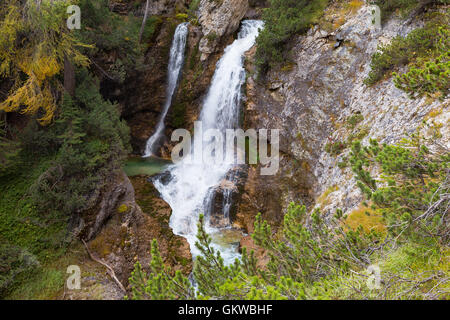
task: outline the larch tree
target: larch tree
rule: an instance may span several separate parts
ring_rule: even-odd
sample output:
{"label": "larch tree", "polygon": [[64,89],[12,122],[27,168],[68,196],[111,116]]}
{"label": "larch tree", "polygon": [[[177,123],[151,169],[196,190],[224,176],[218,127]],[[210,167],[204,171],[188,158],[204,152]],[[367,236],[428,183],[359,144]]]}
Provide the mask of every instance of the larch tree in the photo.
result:
{"label": "larch tree", "polygon": [[87,46],[77,39],[75,34],[68,29],[66,24],[67,14],[67,7],[74,4],[74,1],[62,0],[5,0],[0,6],[0,77],[11,79],[13,84],[6,99],[0,103],[0,110],[8,112],[19,112],[23,114],[33,115],[38,114],[38,121],[43,125],[50,123],[57,108],[58,100],[61,96],[62,86],[58,76],[63,70],[72,64],[88,66],[88,58],[80,52],[80,47]]}

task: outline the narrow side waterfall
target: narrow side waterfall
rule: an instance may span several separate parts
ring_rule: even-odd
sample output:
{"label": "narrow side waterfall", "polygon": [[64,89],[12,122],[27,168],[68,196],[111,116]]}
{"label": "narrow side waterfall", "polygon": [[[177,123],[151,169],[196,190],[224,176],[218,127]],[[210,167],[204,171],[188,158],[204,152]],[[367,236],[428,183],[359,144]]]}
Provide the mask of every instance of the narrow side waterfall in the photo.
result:
{"label": "narrow side waterfall", "polygon": [[[204,213],[206,218],[212,209],[210,203],[216,189],[234,166],[234,161],[229,159],[222,161],[205,161],[205,157],[213,157],[213,155],[203,153],[203,162],[189,161],[184,160],[174,165],[169,168],[170,178],[161,178],[155,181],[155,185],[166,202],[171,206],[172,210],[170,225],[175,234],[183,236],[189,241],[193,257],[199,253],[195,245],[199,213]],[[223,56],[217,64],[214,76],[203,106],[200,116],[203,131],[214,128],[224,134],[227,129],[234,129],[239,127],[239,116],[242,94],[242,86],[245,82],[244,55],[254,44],[259,31],[263,26],[263,21],[248,20],[243,22],[237,40],[227,47]],[[226,262],[231,263],[239,254],[235,248],[228,248],[217,243],[213,244],[221,253]],[[228,195],[224,195],[223,216],[227,218],[231,200]],[[195,130],[194,140],[202,139],[204,146],[212,142],[205,139]],[[217,232],[219,230],[208,226],[207,230],[211,233]],[[196,142],[191,150],[195,151]]]}
{"label": "narrow side waterfall", "polygon": [[148,157],[152,155],[157,147],[162,136],[165,126],[164,122],[172,102],[173,95],[177,86],[180,73],[184,63],[184,59],[186,43],[188,32],[188,23],[183,23],[178,25],[175,31],[174,38],[171,46],[169,63],[168,68],[168,72],[166,92],[166,101],[155,131],[151,137],[147,140],[144,157]]}

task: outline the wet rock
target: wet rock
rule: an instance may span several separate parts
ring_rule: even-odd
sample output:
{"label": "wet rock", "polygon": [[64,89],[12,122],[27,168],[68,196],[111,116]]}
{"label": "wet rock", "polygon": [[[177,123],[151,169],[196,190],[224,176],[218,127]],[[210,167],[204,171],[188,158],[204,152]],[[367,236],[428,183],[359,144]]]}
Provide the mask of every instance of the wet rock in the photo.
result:
{"label": "wet rock", "polygon": [[171,181],[172,177],[171,172],[167,170],[148,178],[147,182],[148,181],[149,183],[153,183],[153,182],[158,180],[159,181],[164,185],[166,185]]}
{"label": "wet rock", "polygon": [[224,228],[230,225],[231,216],[236,213],[237,206],[237,202],[238,190],[236,186],[233,182],[227,180],[223,180],[219,186],[211,188],[209,192],[209,195],[206,201],[207,201],[206,207],[208,212],[207,214],[207,218],[210,226],[217,228]]}
{"label": "wet rock", "polygon": [[247,173],[246,166],[237,166],[228,172],[225,178],[218,186],[211,188],[205,207],[208,208],[208,212],[207,219],[212,227],[220,228],[229,227],[236,219],[237,210],[240,202],[240,198],[247,178]]}

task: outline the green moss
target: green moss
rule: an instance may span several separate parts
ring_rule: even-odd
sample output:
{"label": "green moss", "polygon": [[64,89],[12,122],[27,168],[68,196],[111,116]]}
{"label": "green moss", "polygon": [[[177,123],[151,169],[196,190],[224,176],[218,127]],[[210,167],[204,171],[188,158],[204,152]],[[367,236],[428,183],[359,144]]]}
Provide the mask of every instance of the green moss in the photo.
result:
{"label": "green moss", "polygon": [[123,213],[127,212],[128,210],[128,206],[125,204],[123,204],[118,207],[118,212],[122,214]]}
{"label": "green moss", "polygon": [[[33,204],[28,193],[30,185],[52,164],[52,158],[39,161],[34,163],[30,161],[28,167],[19,167],[17,171],[2,179],[0,190],[0,242],[5,245],[0,246],[0,256],[5,253],[11,259],[6,269],[0,268],[0,296],[7,294],[12,298],[28,299],[33,298],[47,298],[62,287],[62,273],[58,270],[42,267],[53,262],[66,252],[66,246],[64,242],[67,236],[67,220],[54,214],[42,215]],[[21,252],[15,259],[8,248],[15,248]],[[20,257],[29,257],[24,260]],[[3,260],[0,265],[7,261]],[[36,263],[30,264],[33,260]]]}

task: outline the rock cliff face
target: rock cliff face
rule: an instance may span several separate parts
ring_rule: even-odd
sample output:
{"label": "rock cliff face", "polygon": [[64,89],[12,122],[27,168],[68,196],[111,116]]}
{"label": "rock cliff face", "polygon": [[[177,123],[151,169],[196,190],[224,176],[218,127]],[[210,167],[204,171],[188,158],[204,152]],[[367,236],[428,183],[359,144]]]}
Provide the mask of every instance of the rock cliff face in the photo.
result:
{"label": "rock cliff face", "polygon": [[[394,143],[417,130],[427,133],[421,126],[423,121],[440,127],[442,144],[449,146],[449,99],[442,101],[427,98],[412,100],[395,86],[390,77],[369,88],[363,82],[370,70],[370,61],[379,44],[386,43],[399,34],[403,36],[424,23],[417,19],[401,20],[391,19],[379,30],[372,23],[372,9],[367,5],[346,17],[346,22],[333,31],[320,25],[313,28],[305,35],[292,38],[289,63],[281,68],[271,70],[264,79],[257,80],[254,63],[255,47],[247,53],[246,100],[243,107],[244,128],[265,129],[280,129],[280,169],[275,176],[260,176],[258,167],[248,166],[240,176],[245,177],[238,185],[230,185],[226,179],[218,188],[222,191],[210,205],[223,206],[225,193],[231,193],[235,202],[230,216],[234,225],[252,233],[254,217],[258,211],[274,225],[279,225],[289,202],[293,201],[306,204],[309,209],[319,206],[327,217],[340,207],[346,215],[360,205],[362,197],[350,169],[338,166],[349,154],[349,143],[343,144],[341,150],[333,155],[326,151],[326,145],[361,139],[365,145],[371,137],[386,143]],[[137,256],[142,263],[146,264],[149,240],[157,238],[168,263],[188,273],[190,265],[189,247],[183,238],[175,237],[168,226],[170,208],[160,199],[151,185],[142,176],[132,180],[137,194],[124,176],[105,195],[93,219],[85,221],[84,230],[92,250],[114,266],[121,278],[125,280]],[[259,17],[266,2],[262,0],[229,0],[217,1],[201,0],[198,12],[200,25],[190,24],[185,64],[181,80],[168,115],[166,137],[176,128],[191,128],[198,115],[213,74],[215,66],[224,49],[233,39],[242,19]],[[136,78],[129,86],[135,90],[123,101],[124,115],[132,129],[135,153],[140,153],[155,124],[165,98],[164,93],[168,52],[174,25],[167,20],[162,24],[147,55],[147,62],[152,66],[152,72]],[[185,6],[189,1],[153,1],[155,14],[170,14],[178,2]],[[120,239],[105,247],[101,245],[110,236],[120,234]],[[167,142],[161,151],[162,156],[169,157],[171,145]],[[222,218],[213,216],[211,221],[219,227],[225,223]],[[252,248],[251,237],[245,237],[241,243]],[[123,204],[127,209],[120,215],[116,210]],[[263,264],[266,259],[263,252],[259,252]],[[359,120],[350,123],[351,118]],[[169,261],[171,256],[179,257]]]}
{"label": "rock cliff face", "polygon": [[[138,260],[146,270],[150,261],[150,244],[153,239],[157,239],[159,248],[165,263],[175,270],[180,270],[185,274],[189,274],[192,269],[192,258],[186,238],[175,236],[169,226],[169,219],[171,212],[170,206],[158,197],[158,193],[144,175],[132,178],[132,183],[125,173],[121,172],[113,178],[97,197],[97,204],[82,214],[78,230],[80,239],[85,240],[92,255],[110,266],[121,283],[128,290],[128,280],[135,264]],[[126,293],[121,290],[111,277],[105,275],[106,268],[100,264],[91,260],[87,255],[80,254],[75,264],[79,266],[82,272],[83,291],[68,290],[65,299],[121,299]],[[83,252],[86,248],[82,247],[79,251]]]}
{"label": "rock cliff face", "polygon": [[200,42],[199,49],[202,54],[201,57],[201,61],[205,61],[209,56],[212,53],[216,52],[218,45],[223,38],[232,34],[237,30],[240,24],[241,20],[247,12],[249,5],[247,0],[225,0],[219,1],[201,0],[200,5],[200,13],[199,22],[201,25],[203,34],[205,35]]}
{"label": "rock cliff face", "polygon": [[[333,214],[338,207],[348,214],[358,207],[363,199],[350,168],[341,166],[349,152],[349,142],[360,138],[365,145],[371,137],[386,143],[394,143],[417,130],[428,133],[421,125],[424,121],[437,127],[442,137],[439,142],[450,147],[449,100],[441,101],[428,98],[413,100],[394,86],[391,78],[387,78],[368,88],[363,82],[370,70],[370,61],[379,44],[387,43],[397,35],[404,36],[424,23],[416,18],[405,20],[390,19],[378,30],[372,23],[372,8],[364,6],[345,18],[346,22],[333,31],[319,24],[311,29],[306,35],[295,37],[290,44],[291,50],[289,62],[280,68],[271,70],[264,79],[257,79],[254,63],[255,47],[246,54],[247,79],[245,88],[246,98],[243,105],[244,129],[280,129],[280,170],[274,176],[261,176],[259,166],[246,166],[238,168],[235,173],[241,178],[234,185],[228,176],[220,185],[211,203],[212,212],[221,212],[227,195],[231,195],[230,218],[234,226],[249,233],[253,232],[254,217],[259,211],[272,225],[279,226],[289,202],[305,203],[310,210],[318,206],[327,217]],[[94,255],[112,267],[120,281],[126,286],[135,262],[139,260],[144,267],[148,265],[151,239],[157,238],[165,263],[188,274],[192,267],[189,246],[185,239],[174,235],[168,224],[171,211],[145,176],[129,179],[121,172],[97,195],[91,209],[82,214],[77,231]],[[191,128],[198,116],[217,63],[227,45],[233,41],[242,19],[258,19],[267,2],[263,0],[200,0],[198,24],[190,23],[183,73],[166,121],[166,136],[170,137],[172,129]],[[161,21],[149,46],[145,60],[146,70],[127,81],[116,95],[122,107],[122,114],[131,127],[134,152],[140,154],[157,121],[164,102],[168,55],[174,30],[178,21],[175,14],[179,8],[187,8],[189,0],[159,0],[151,2],[149,14],[161,16]],[[67,292],[67,299],[121,299],[124,294],[105,273],[105,269],[83,255],[78,262],[83,271],[83,292]],[[228,219],[214,214],[208,218],[212,224],[219,227],[228,225]],[[331,154],[325,149],[327,144],[343,144],[338,153]],[[259,266],[263,266],[269,258],[260,249],[257,253]],[[167,141],[161,150],[162,157],[169,157],[172,144]],[[241,240],[241,246],[255,248],[249,235]],[[352,125],[348,119],[359,119]],[[127,10],[119,6],[117,10]]]}
{"label": "rock cliff face", "polygon": [[[170,137],[172,130],[178,128],[189,128],[197,117],[205,94],[214,72],[215,66],[221,55],[225,46],[231,42],[240,25],[242,19],[249,9],[248,1],[226,0],[221,2],[217,1],[202,0],[197,11],[199,17],[198,24],[192,22],[189,26],[189,35],[187,44],[185,64],[178,88],[173,98],[173,102],[166,121],[166,137]],[[146,53],[143,70],[132,77],[120,88],[107,87],[108,91],[116,92],[110,97],[121,103],[123,116],[127,121],[131,128],[133,150],[137,154],[142,154],[147,139],[152,135],[166,98],[167,65],[172,38],[177,24],[184,21],[177,19],[175,13],[184,11],[190,2],[186,0],[161,0],[150,3],[149,15],[158,15],[160,20],[158,24],[153,37],[148,44],[149,48]],[[171,146],[168,140],[161,150],[161,156],[168,156]],[[145,0],[141,5],[143,10],[145,6]]]}
{"label": "rock cliff face", "polygon": [[[262,83],[256,81],[252,64],[252,51],[248,55],[248,69],[250,76],[247,82],[247,101],[245,109],[245,128],[259,128],[280,129],[281,168],[278,174],[272,177],[255,176],[248,181],[246,197],[253,198],[242,206],[240,211],[245,212],[249,209],[262,208],[268,217],[276,215],[276,210],[284,211],[288,202],[293,200],[318,205],[327,214],[334,213],[337,207],[348,213],[360,204],[362,197],[349,168],[339,169],[338,164],[350,152],[347,147],[336,158],[325,151],[325,144],[344,142],[355,137],[363,138],[363,145],[371,137],[387,143],[394,143],[417,129],[423,121],[441,123],[442,143],[449,145],[448,110],[449,100],[443,101],[429,99],[411,100],[406,94],[395,87],[391,79],[386,79],[371,87],[362,84],[370,69],[371,56],[377,49],[378,44],[385,43],[397,35],[404,35],[424,23],[415,19],[405,20],[390,20],[379,30],[372,23],[372,9],[368,6],[363,6],[338,29],[330,33],[314,26],[307,35],[297,37],[292,44],[292,63],[279,70],[271,70]],[[352,128],[348,126],[348,119],[356,115],[361,121]],[[432,110],[446,110],[434,118],[428,116]],[[268,199],[277,204],[267,208]],[[255,186],[262,187],[254,193]]]}
{"label": "rock cliff face", "polygon": [[171,43],[177,22],[169,20],[165,17],[160,17],[161,21],[158,25],[154,37],[149,44],[149,48],[145,56],[144,69],[126,81],[119,93],[118,99],[122,107],[122,115],[128,122],[131,128],[132,144],[135,153],[142,154],[146,141],[151,135],[156,125],[166,99],[165,86],[167,79],[167,68]]}

